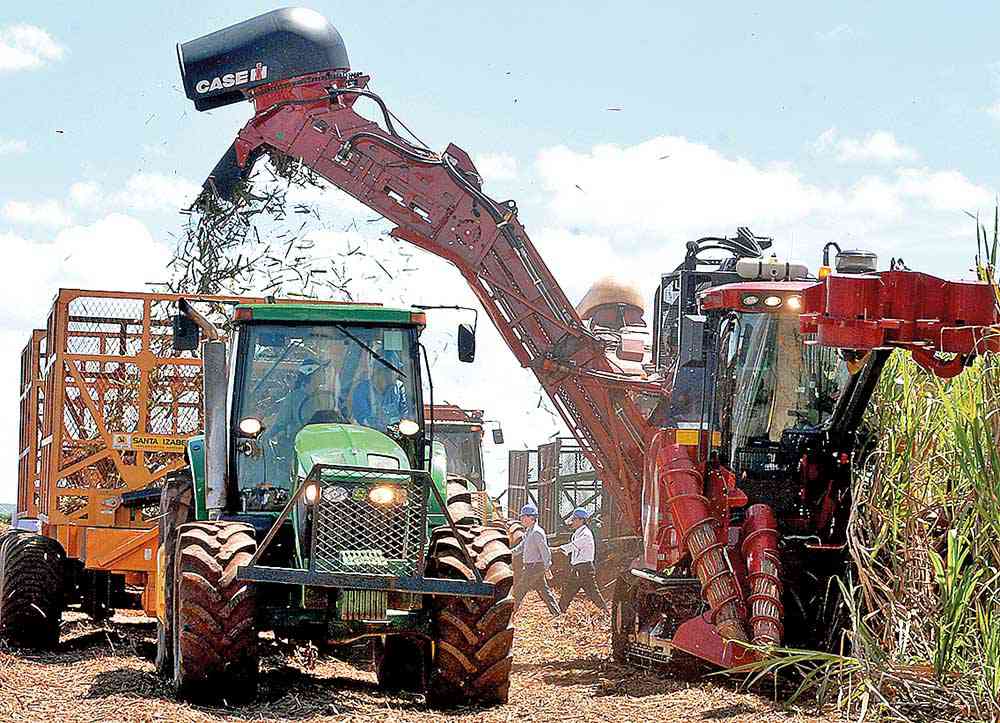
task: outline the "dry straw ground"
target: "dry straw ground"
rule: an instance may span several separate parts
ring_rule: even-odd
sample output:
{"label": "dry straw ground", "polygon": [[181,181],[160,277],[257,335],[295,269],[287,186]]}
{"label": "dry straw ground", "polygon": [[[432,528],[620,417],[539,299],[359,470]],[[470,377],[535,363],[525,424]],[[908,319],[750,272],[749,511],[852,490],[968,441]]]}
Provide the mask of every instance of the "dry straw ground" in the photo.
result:
{"label": "dry straw ground", "polygon": [[0,721],[254,721],[269,720],[296,721],[359,720],[398,721],[739,721],[803,722],[811,718],[782,710],[759,695],[737,692],[732,685],[717,682],[687,683],[616,665],[608,660],[607,623],[596,617],[588,604],[577,602],[560,625],[552,624],[538,602],[530,599],[519,616],[510,704],[487,710],[459,710],[445,716],[426,708],[420,696],[384,695],[376,688],[373,674],[331,658],[322,658],[311,668],[303,655],[276,654],[267,657],[260,700],[253,705],[234,709],[195,707],[174,702],[168,686],[155,675],[151,659],[155,630],[149,620],[120,614],[108,625],[98,627],[85,620],[65,621],[60,651],[47,654],[22,654],[0,649]]}

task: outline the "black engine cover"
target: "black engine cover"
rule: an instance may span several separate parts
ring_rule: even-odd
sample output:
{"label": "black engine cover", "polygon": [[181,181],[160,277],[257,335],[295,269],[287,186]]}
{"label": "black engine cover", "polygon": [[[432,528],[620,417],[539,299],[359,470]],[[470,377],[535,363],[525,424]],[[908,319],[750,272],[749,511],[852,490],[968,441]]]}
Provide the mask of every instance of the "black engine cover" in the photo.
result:
{"label": "black engine cover", "polygon": [[348,55],[340,34],[325,18],[316,12],[305,8],[287,8],[273,11],[178,45],[177,50],[185,93],[200,112],[244,100],[244,91],[257,86],[318,71],[349,69]]}

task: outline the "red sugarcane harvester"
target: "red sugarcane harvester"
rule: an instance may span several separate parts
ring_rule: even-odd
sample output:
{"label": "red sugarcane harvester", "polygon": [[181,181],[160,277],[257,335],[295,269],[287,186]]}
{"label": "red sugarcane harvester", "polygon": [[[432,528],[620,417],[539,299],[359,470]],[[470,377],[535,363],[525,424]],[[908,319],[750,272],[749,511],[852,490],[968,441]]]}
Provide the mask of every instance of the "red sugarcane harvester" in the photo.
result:
{"label": "red sugarcane harvester", "polygon": [[[872,253],[841,252],[813,278],[806,268],[764,256],[772,241],[741,229],[735,237],[690,241],[683,264],[663,277],[654,299],[652,355],[640,368],[621,364],[635,355],[634,345],[616,344],[594,319],[583,322],[524,231],[514,201],[497,202],[482,192],[483,181],[467,153],[453,144],[440,154],[401,136],[383,100],[368,89],[369,75],[351,71],[342,39],[332,25],[312,11],[286,8],[178,46],[186,94],[201,111],[249,98],[255,112],[207,181],[203,204],[231,199],[261,155],[291,157],[396,224],[391,234],[451,261],[466,280],[518,361],[533,372],[643,542],[644,552],[620,578],[615,600],[614,643],[615,653],[664,660],[680,651],[728,668],[757,654],[745,645],[824,645],[837,622],[834,576],[846,572],[845,527],[850,504],[852,463],[859,448],[862,415],[890,352],[902,348],[934,375],[952,376],[993,345],[990,333],[999,322],[994,287],[984,282],[953,282],[906,270],[877,271]],[[375,101],[382,125],[353,110],[359,98]]]}

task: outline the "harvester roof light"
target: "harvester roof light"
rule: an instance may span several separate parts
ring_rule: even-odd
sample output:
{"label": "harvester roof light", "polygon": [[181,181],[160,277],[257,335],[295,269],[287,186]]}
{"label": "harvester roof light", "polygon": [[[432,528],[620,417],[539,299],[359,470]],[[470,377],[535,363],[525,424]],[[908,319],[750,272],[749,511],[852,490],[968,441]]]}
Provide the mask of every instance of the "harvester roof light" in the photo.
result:
{"label": "harvester roof light", "polygon": [[757,305],[760,301],[759,296],[755,295],[747,295],[742,298],[742,304],[745,306],[753,306]]}
{"label": "harvester roof light", "polygon": [[780,307],[782,303],[781,297],[776,295],[771,295],[764,298],[764,302],[765,306],[769,307],[774,308]]}
{"label": "harvester roof light", "polygon": [[793,311],[799,311],[802,307],[802,300],[801,296],[795,295],[787,296],[786,303],[787,308]]}

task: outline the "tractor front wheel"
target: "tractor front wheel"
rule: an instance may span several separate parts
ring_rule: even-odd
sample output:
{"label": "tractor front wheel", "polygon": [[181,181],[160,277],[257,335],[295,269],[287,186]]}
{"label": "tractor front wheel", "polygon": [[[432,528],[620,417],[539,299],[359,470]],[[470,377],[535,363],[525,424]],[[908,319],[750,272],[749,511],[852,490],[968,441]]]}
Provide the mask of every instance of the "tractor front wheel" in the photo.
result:
{"label": "tractor front wheel", "polygon": [[253,585],[236,577],[239,566],[248,564],[257,547],[252,526],[236,522],[214,521],[189,523],[177,527],[174,556],[173,605],[173,681],[178,696],[191,701],[213,701],[239,702],[251,699],[256,695],[258,679],[258,654],[255,591]]}
{"label": "tractor front wheel", "polygon": [[[508,699],[514,630],[511,621],[514,604],[510,593],[513,581],[509,540],[505,531],[477,525],[462,526],[458,531],[484,581],[494,584],[494,592],[491,598],[478,598],[437,595],[431,600],[435,647],[428,684],[427,702],[437,707],[504,704]],[[428,569],[429,576],[474,581],[475,574],[465,561],[460,545],[448,527],[435,529],[432,537]]]}
{"label": "tractor front wheel", "polygon": [[19,532],[5,536],[0,544],[0,640],[17,647],[52,649],[58,644],[61,617],[65,604],[64,595],[65,555],[60,545],[53,539],[35,533]]}

